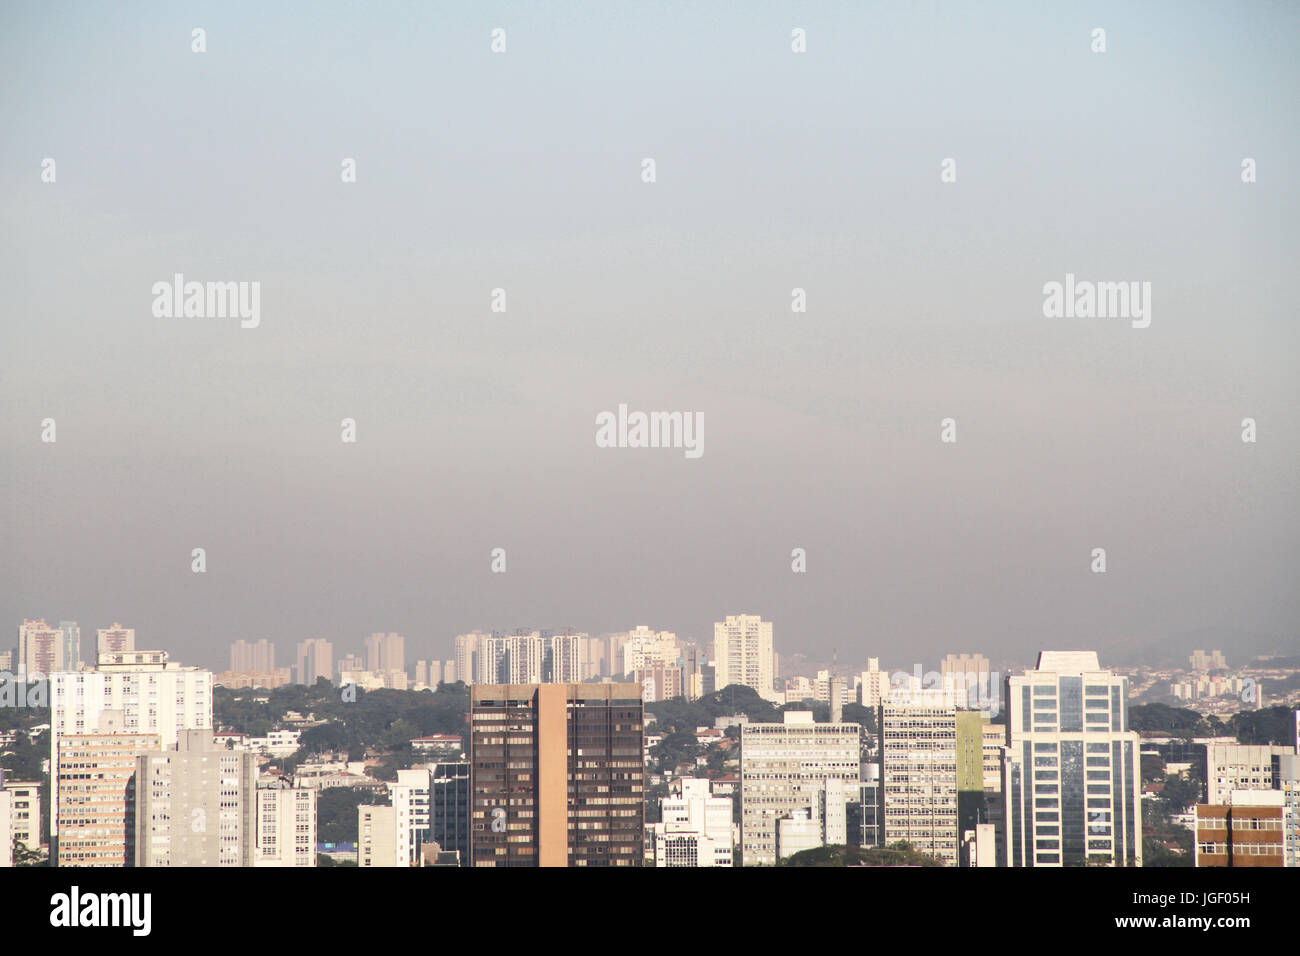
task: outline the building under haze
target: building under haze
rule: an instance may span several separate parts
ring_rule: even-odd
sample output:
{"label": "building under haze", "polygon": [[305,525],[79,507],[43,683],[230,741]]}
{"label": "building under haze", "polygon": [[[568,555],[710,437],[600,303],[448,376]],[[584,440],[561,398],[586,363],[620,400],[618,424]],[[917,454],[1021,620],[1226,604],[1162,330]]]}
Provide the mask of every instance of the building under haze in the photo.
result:
{"label": "building under haze", "polygon": [[714,624],[713,662],[715,684],[718,690],[735,683],[752,688],[765,700],[774,701],[777,697],[774,687],[775,668],[772,623],[761,620],[758,615],[727,615],[724,620]]}
{"label": "building under haze", "polygon": [[321,677],[331,681],[334,675],[333,666],[333,646],[331,642],[321,639],[311,638],[297,644],[295,658],[295,677],[297,682],[309,686],[314,685]]}
{"label": "building under haze", "polygon": [[1042,651],[1035,669],[1006,679],[1008,739],[1003,788],[1006,865],[1060,867],[1109,863],[1121,866],[1142,866],[1141,774],[1138,735],[1128,727],[1127,679],[1101,668],[1095,652]]}
{"label": "building under haze", "polygon": [[644,812],[644,742],[641,688],[634,683],[586,684],[477,685],[471,688],[470,779],[471,800],[470,862],[474,866],[641,866],[643,854]]}
{"label": "building under haze", "polygon": [[100,655],[135,651],[135,630],[131,628],[126,628],[115,622],[108,628],[101,628],[97,630],[96,652],[96,661]]}

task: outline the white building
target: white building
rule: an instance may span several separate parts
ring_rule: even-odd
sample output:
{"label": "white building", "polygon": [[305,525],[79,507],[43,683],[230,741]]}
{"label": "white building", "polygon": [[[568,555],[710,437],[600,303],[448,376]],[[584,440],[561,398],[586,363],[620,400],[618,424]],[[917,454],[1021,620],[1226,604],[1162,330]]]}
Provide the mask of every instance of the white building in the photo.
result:
{"label": "white building", "polygon": [[426,768],[399,770],[397,782],[389,786],[392,806],[395,812],[394,821],[396,846],[406,848],[408,865],[415,865],[419,859],[420,848],[430,827],[430,804],[431,772]]}
{"label": "white building", "polygon": [[729,798],[712,796],[708,779],[684,778],[681,782],[681,794],[660,799],[661,822],[648,825],[654,844],[654,866],[659,867],[686,866],[715,867],[733,867],[732,826],[732,802]]}
{"label": "white building", "polygon": [[313,867],[317,865],[316,849],[317,837],[317,791],[311,787],[259,787],[256,791],[257,849],[254,861],[254,867]]}
{"label": "white building", "polygon": [[475,684],[512,684],[575,683],[581,680],[580,642],[586,639],[586,634],[572,634],[558,635],[535,631],[506,636],[495,636],[479,641],[476,655],[477,673]]}
{"label": "white building", "polygon": [[1128,729],[1127,679],[1100,667],[1096,652],[1041,652],[1036,669],[1007,678],[1008,746],[1004,769],[1004,848],[1009,866],[1080,866],[1107,862],[1120,866],[1142,866],[1140,749],[1138,734]]}
{"label": "white building", "polygon": [[[857,723],[814,723],[812,712],[788,711],[783,716],[783,723],[749,723],[741,726],[740,780],[741,798],[741,865],[774,864],[777,859],[778,820],[798,810],[807,810],[811,820],[821,816],[820,808],[825,805],[828,779],[840,781],[847,802],[858,803],[859,791],[861,729]],[[821,820],[817,820],[819,832],[823,832]],[[834,795],[836,784],[830,784]]]}
{"label": "white building", "polygon": [[765,700],[777,700],[773,683],[775,672],[772,624],[755,615],[729,615],[721,622],[716,622],[714,626],[713,661],[715,672],[715,688],[720,691],[731,683],[751,687]]}
{"label": "white building", "polygon": [[1276,787],[1275,758],[1296,753],[1292,747],[1268,745],[1213,745],[1206,745],[1207,804],[1227,805],[1229,794],[1235,790],[1270,790]]}
{"label": "white building", "polygon": [[[51,727],[49,733],[51,766],[58,766],[58,742],[64,735],[94,733],[104,711],[122,712],[124,734],[157,734],[163,749],[174,749],[185,730],[213,730],[213,676],[211,671],[168,661],[166,651],[128,651],[101,654],[99,666],[89,670],[52,674],[50,680]],[[49,799],[51,808],[50,835],[57,835],[58,777],[52,774]]]}

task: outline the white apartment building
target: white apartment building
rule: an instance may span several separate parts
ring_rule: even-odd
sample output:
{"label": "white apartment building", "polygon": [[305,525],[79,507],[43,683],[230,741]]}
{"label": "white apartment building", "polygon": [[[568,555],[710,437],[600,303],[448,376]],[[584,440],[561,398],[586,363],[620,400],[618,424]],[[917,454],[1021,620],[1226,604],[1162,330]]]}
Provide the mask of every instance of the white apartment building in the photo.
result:
{"label": "white apartment building", "polygon": [[715,670],[715,686],[719,691],[732,683],[750,687],[766,700],[775,701],[778,696],[774,689],[775,668],[772,623],[763,621],[756,615],[729,615],[722,621],[714,624],[713,662]]}
{"label": "white apartment building", "polygon": [[855,723],[814,723],[811,712],[789,711],[783,715],[783,723],[748,723],[741,725],[740,782],[742,811],[741,834],[741,865],[773,865],[777,860],[777,822],[797,810],[807,810],[811,819],[824,804],[828,778],[842,781],[848,803],[859,801],[860,749],[861,727]]}
{"label": "white apartment building", "polygon": [[406,848],[408,866],[419,862],[420,848],[430,827],[430,807],[431,771],[427,768],[399,770],[397,782],[388,786],[394,813],[395,838],[397,846]]}
{"label": "white apartment building", "polygon": [[889,697],[890,683],[888,672],[880,670],[878,658],[869,658],[867,670],[859,673],[855,679],[856,700],[862,707],[876,708]]}
{"label": "white apartment building", "polygon": [[622,670],[618,676],[625,676],[643,668],[652,668],[656,665],[675,665],[680,657],[677,638],[674,633],[666,631],[652,631],[648,626],[640,625],[627,633],[627,639],[622,648]]}
{"label": "white apartment building", "polygon": [[257,848],[253,866],[258,867],[313,867],[317,865],[316,849],[317,839],[317,790],[307,787],[278,787],[258,787],[256,791]]}
{"label": "white apartment building", "polygon": [[[59,741],[64,735],[94,733],[105,710],[121,712],[124,734],[157,734],[162,748],[175,748],[184,730],[213,730],[213,676],[210,671],[169,661],[166,651],[126,651],[101,654],[99,665],[93,669],[50,675],[51,726],[49,731],[51,767],[58,765]],[[52,775],[49,798],[51,810],[50,835],[58,835],[58,778]]]}
{"label": "white apartment building", "polygon": [[955,866],[959,863],[957,754],[956,743],[956,708],[950,705],[928,706],[890,701],[879,706],[881,786],[880,793],[884,845],[906,840],[915,849],[941,860],[947,865]]}
{"label": "white apartment building", "polygon": [[1106,862],[1119,866],[1142,866],[1141,772],[1138,734],[1128,729],[1127,679],[1101,668],[1096,652],[1040,652],[1037,668],[1007,679],[1008,746],[1004,768],[1004,848],[1009,866],[1081,866]]}
{"label": "white apartment building", "polygon": [[705,779],[686,778],[681,780],[682,790],[680,795],[663,798],[660,802],[661,822],[647,825],[654,843],[654,866],[659,867],[688,866],[713,867],[733,867],[732,828],[732,802],[729,798],[712,796],[709,781]]}
{"label": "white apartment building", "polygon": [[580,642],[586,639],[586,634],[556,635],[535,631],[530,633],[490,637],[479,642],[476,660],[478,668],[475,684],[511,684],[576,683],[581,681]]}

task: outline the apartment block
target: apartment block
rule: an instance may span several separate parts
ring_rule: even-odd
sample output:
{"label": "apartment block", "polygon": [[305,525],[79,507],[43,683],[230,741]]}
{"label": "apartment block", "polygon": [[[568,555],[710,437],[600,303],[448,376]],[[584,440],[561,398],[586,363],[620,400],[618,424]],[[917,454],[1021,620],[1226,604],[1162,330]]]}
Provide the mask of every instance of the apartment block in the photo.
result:
{"label": "apartment block", "polygon": [[11,796],[10,832],[12,840],[30,850],[38,850],[42,843],[40,783],[6,779],[0,769],[0,779],[3,779],[3,790]]}
{"label": "apartment block", "polygon": [[297,644],[295,656],[295,675],[297,682],[309,686],[314,685],[321,677],[331,681],[334,675],[333,664],[333,644],[326,640],[311,638]]}
{"label": "apartment block", "polygon": [[143,867],[234,867],[253,866],[257,858],[256,786],[258,765],[254,754],[222,748],[215,744],[210,730],[190,730],[180,733],[176,749],[137,757],[136,774],[135,866]]}
{"label": "apartment block", "polygon": [[135,651],[135,629],[124,627],[115,621],[109,628],[101,628],[97,630],[96,661],[100,655]]}
{"label": "apartment block", "polygon": [[764,621],[756,615],[734,615],[714,624],[713,662],[716,688],[721,689],[733,683],[753,688],[762,698],[771,701],[778,699],[774,687],[775,667],[772,623]]}
{"label": "apartment block", "polygon": [[127,732],[122,711],[105,710],[97,713],[91,732],[64,733],[58,738],[51,789],[58,794],[53,819],[60,821],[56,854],[57,866],[121,867],[133,864],[135,856],[135,824],[137,807],[136,768],[140,754],[160,750],[161,738],[157,733]]}
{"label": "apartment block", "polygon": [[845,800],[857,801],[859,794],[861,727],[855,723],[814,723],[811,711],[786,711],[782,723],[746,723],[741,726],[740,749],[741,829],[741,865],[774,865],[777,860],[778,821],[799,811],[807,811],[810,819],[817,819],[830,780],[842,783]]}
{"label": "apartment block", "polygon": [[[109,710],[120,714],[124,734],[156,734],[162,748],[175,748],[181,732],[194,729],[213,730],[213,676],[210,671],[169,661],[166,651],[128,651],[103,652],[96,667],[78,672],[54,673],[50,679],[51,728],[49,733],[52,766],[58,765],[60,740],[66,735],[94,732],[102,715]],[[58,775],[50,780],[51,836],[57,836],[60,829]]]}
{"label": "apartment block", "polygon": [[259,786],[256,790],[256,850],[253,865],[257,867],[313,867],[317,865],[317,790],[309,787]]}

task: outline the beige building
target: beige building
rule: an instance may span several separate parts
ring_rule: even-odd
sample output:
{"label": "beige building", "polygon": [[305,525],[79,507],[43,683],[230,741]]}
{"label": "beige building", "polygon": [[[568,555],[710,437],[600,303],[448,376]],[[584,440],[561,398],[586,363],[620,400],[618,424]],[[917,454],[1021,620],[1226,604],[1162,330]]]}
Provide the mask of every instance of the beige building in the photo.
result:
{"label": "beige building", "polygon": [[766,700],[775,701],[778,696],[774,688],[775,667],[772,624],[755,615],[733,615],[715,623],[713,653],[716,689],[720,690],[733,683],[750,687]]}
{"label": "beige building", "polygon": [[125,733],[122,711],[98,712],[94,732],[65,734],[59,737],[53,780],[57,782],[56,819],[60,822],[56,857],[58,866],[124,867],[134,860],[136,802],[132,785],[139,754],[160,750],[160,736],[156,733]]}
{"label": "beige building", "polygon": [[135,630],[131,628],[126,628],[115,622],[108,628],[97,629],[96,660],[99,655],[135,651]]}
{"label": "beige building", "polygon": [[12,840],[33,851],[40,850],[42,838],[40,795],[40,784],[36,782],[28,782],[4,779],[3,788],[12,798],[10,820]]}
{"label": "beige building", "polygon": [[295,677],[297,682],[309,686],[314,685],[321,677],[331,681],[334,675],[333,662],[333,645],[329,641],[312,638],[297,644],[295,659]]}
{"label": "beige building", "polygon": [[364,804],[358,806],[358,867],[405,867],[410,865],[407,841],[399,838],[396,809],[391,806],[373,806]]}
{"label": "beige building", "polygon": [[43,620],[25,620],[19,629],[18,652],[18,677],[20,682],[40,676],[45,677],[64,669],[64,632],[59,628],[50,626]]}
{"label": "beige building", "polygon": [[317,789],[309,787],[264,786],[256,788],[256,852],[253,866],[258,867],[313,867],[317,865],[316,849],[317,837]]}

